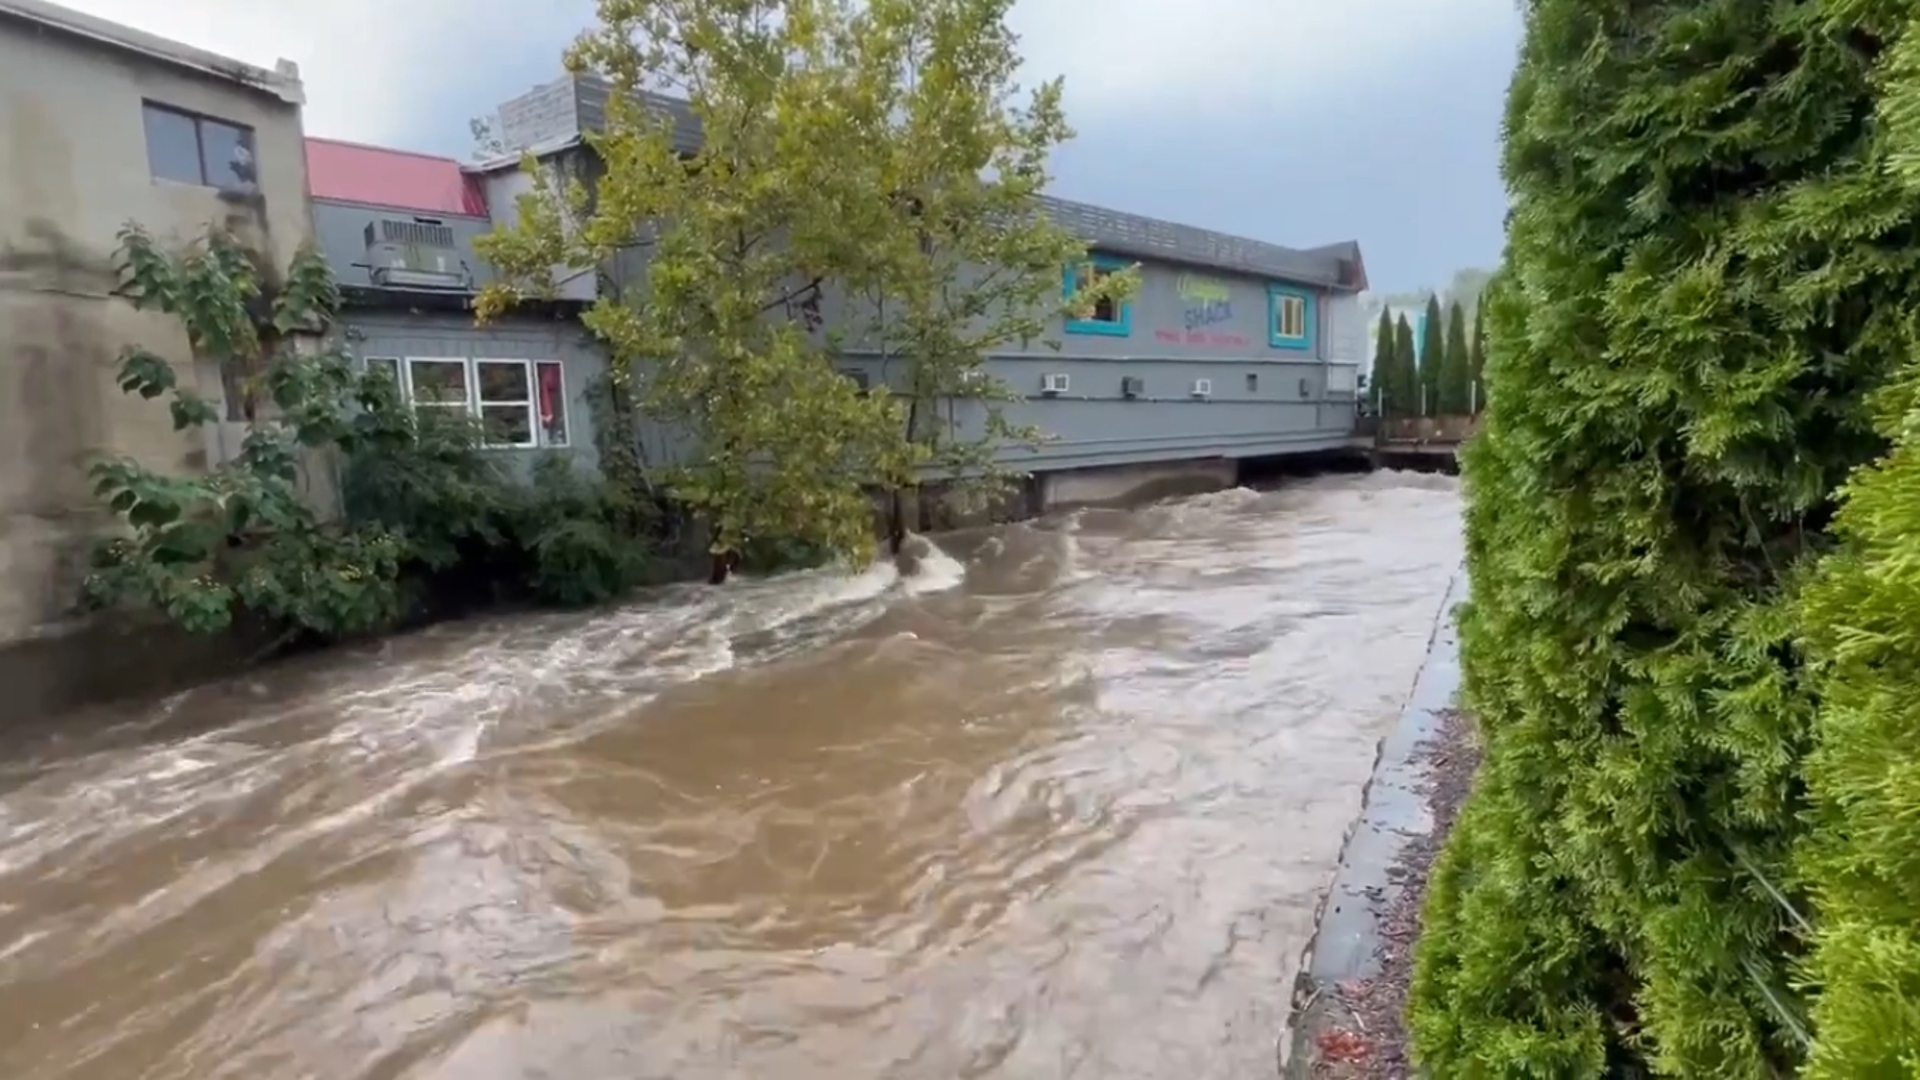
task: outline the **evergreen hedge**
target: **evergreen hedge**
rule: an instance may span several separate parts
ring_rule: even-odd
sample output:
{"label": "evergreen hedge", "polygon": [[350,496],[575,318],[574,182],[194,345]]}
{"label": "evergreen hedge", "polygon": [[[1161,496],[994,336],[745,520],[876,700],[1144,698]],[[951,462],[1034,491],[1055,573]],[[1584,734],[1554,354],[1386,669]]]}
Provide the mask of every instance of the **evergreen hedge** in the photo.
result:
{"label": "evergreen hedge", "polygon": [[[1482,774],[1431,879],[1410,1007],[1416,1057],[1440,1077],[1594,1077],[1635,1065],[1669,1077],[1764,1076],[1800,1068],[1808,1014],[1793,992],[1807,974],[1829,983],[1810,1014],[1824,1076],[1894,1075],[1893,1058],[1843,1057],[1823,1036],[1870,1048],[1869,1029],[1914,1022],[1906,994],[1920,984],[1908,896],[1916,846],[1895,847],[1893,811],[1911,806],[1870,781],[1914,755],[1896,720],[1917,696],[1833,689],[1848,660],[1846,618],[1902,596],[1862,593],[1872,558],[1850,547],[1796,588],[1829,549],[1836,492],[1849,473],[1885,450],[1866,400],[1913,351],[1912,321],[1920,306],[1920,204],[1888,166],[1888,125],[1874,122],[1883,52],[1901,44],[1912,0],[1828,0],[1824,3],[1532,0],[1507,111],[1503,169],[1512,198],[1504,274],[1486,304],[1488,406],[1481,434],[1464,451],[1467,552],[1474,593],[1461,618],[1464,695],[1487,745]],[[1850,507],[1856,548],[1898,515],[1874,516],[1870,470]],[[1904,657],[1896,636],[1868,656]],[[1809,776],[1817,831],[1805,837]]]}

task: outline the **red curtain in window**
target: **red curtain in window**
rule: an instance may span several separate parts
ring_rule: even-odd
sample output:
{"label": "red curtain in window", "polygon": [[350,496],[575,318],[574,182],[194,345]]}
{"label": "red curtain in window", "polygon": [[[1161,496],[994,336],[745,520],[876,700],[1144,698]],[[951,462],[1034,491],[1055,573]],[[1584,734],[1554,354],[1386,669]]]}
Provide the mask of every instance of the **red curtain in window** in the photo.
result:
{"label": "red curtain in window", "polygon": [[547,363],[538,365],[538,403],[542,427],[551,428],[560,410],[561,372],[558,364]]}

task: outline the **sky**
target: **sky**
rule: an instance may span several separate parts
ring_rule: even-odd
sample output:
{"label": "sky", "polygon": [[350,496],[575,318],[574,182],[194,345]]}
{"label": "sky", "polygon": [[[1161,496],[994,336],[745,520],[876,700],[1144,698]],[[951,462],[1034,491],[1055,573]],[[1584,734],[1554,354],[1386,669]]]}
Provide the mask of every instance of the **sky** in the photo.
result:
{"label": "sky", "polygon": [[[1358,239],[1375,291],[1396,292],[1446,284],[1460,267],[1491,266],[1499,259],[1505,198],[1497,170],[1499,121],[1521,29],[1517,0],[1018,0],[1014,14],[1031,80],[1064,75],[1069,116],[1079,135],[1055,155],[1055,195],[1296,247]],[[590,0],[64,0],[68,6],[269,68],[282,57],[298,62],[307,89],[307,133],[461,157],[470,152],[469,120],[560,73],[560,53],[594,15]]]}

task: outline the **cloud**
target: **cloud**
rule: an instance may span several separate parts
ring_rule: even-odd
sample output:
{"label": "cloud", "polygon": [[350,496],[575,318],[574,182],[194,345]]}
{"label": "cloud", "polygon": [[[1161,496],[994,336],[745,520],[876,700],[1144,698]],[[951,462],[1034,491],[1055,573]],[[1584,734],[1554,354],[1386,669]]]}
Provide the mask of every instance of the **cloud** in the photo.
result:
{"label": "cloud", "polygon": [[1300,107],[1348,96],[1386,78],[1407,59],[1517,20],[1513,0],[1081,0],[1021,0],[1010,21],[1022,35],[1028,70],[1035,80],[1053,74],[1065,75],[1069,114],[1093,125],[1137,111],[1203,108],[1219,119],[1274,104]]}
{"label": "cloud", "polygon": [[[1504,203],[1495,166],[1499,107],[1521,22],[1514,0],[1019,0],[1011,18],[1027,58],[1025,81],[1065,75],[1069,118],[1081,137],[1058,155],[1059,194],[1277,242],[1300,245],[1359,238],[1376,284],[1393,289],[1446,280],[1460,266],[1490,263],[1498,252]],[[560,54],[593,17],[594,0],[148,0],[66,0],[69,6],[263,66],[283,57],[299,62],[308,92],[308,133],[460,156],[471,149],[467,120],[560,73]]]}
{"label": "cloud", "polygon": [[550,0],[536,5],[520,0],[91,0],[64,0],[69,7],[268,68],[280,57],[299,63],[307,90],[306,126],[310,134],[457,153],[469,143],[465,119],[491,111],[501,100],[559,75],[561,52],[593,15],[592,0]]}

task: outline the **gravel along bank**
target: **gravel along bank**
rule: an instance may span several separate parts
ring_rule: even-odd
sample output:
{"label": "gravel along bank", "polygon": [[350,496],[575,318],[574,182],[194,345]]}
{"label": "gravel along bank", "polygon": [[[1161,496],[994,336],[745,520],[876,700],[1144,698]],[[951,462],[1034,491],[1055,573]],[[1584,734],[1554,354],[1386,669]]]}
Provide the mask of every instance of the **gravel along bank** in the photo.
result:
{"label": "gravel along bank", "polygon": [[1429,872],[1471,786],[1481,756],[1472,718],[1452,707],[1459,680],[1452,608],[1466,596],[1464,579],[1457,581],[1437,621],[1428,657],[1397,727],[1382,743],[1360,816],[1352,827],[1293,990],[1290,1036],[1280,1050],[1281,1075],[1289,1079],[1365,1080],[1412,1077],[1403,1013]]}

